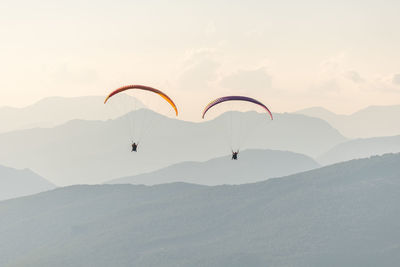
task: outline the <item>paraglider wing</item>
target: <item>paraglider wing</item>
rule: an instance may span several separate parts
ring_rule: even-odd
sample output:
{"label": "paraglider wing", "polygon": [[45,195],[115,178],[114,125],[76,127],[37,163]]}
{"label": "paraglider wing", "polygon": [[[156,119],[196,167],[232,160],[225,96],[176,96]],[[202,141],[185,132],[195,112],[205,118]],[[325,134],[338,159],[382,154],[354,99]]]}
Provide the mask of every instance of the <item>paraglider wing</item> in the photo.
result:
{"label": "paraglider wing", "polygon": [[150,87],[142,85],[128,85],[119,88],[110,93],[107,97],[104,102],[104,104],[113,96],[124,91],[131,89],[138,89],[153,92],[159,95],[167,101],[173,108],[175,110],[176,116],[178,116],[178,112],[177,108],[175,104],[172,100],[171,98],[161,91],[157,89]]}
{"label": "paraglider wing", "polygon": [[251,102],[260,106],[266,110],[269,114],[271,118],[271,120],[273,120],[273,116],[269,109],[262,103],[259,101],[255,99],[249,97],[241,96],[224,96],[226,97],[221,97],[214,100],[207,105],[204,110],[202,116],[203,119],[208,110],[217,105],[224,102],[229,101],[244,101]]}

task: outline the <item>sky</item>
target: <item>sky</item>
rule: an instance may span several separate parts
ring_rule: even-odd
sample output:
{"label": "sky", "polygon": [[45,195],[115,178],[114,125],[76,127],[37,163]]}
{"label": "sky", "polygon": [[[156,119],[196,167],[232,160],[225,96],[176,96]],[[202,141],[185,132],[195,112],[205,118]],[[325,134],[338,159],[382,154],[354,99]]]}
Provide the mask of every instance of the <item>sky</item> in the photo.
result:
{"label": "sky", "polygon": [[121,1],[45,0],[35,1],[1,0],[0,5],[0,106],[11,106],[22,107],[49,96],[64,96],[105,95],[113,89],[128,84],[143,84],[159,88],[172,97],[180,108],[181,119],[198,120],[204,106],[214,98],[224,95],[246,95],[254,97],[268,105],[273,112],[290,112],[313,106],[322,106],[338,113],[350,113],[371,105],[387,105],[400,104],[400,15],[400,1],[339,1],[310,0],[300,1],[245,1],[229,0],[179,1],[175,0]]}

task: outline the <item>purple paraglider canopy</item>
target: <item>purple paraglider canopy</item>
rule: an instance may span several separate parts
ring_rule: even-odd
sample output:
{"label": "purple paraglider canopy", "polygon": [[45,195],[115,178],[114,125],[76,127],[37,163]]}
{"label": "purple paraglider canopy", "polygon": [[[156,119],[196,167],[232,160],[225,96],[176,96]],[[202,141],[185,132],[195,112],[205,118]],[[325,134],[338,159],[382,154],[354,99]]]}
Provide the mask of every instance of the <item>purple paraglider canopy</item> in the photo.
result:
{"label": "purple paraglider canopy", "polygon": [[258,105],[265,109],[269,114],[271,118],[271,120],[273,120],[273,116],[269,109],[262,103],[259,101],[255,99],[249,97],[243,96],[224,96],[226,97],[221,97],[214,100],[207,105],[204,110],[202,116],[203,119],[208,110],[215,106],[215,105],[228,101],[245,101],[253,103]]}

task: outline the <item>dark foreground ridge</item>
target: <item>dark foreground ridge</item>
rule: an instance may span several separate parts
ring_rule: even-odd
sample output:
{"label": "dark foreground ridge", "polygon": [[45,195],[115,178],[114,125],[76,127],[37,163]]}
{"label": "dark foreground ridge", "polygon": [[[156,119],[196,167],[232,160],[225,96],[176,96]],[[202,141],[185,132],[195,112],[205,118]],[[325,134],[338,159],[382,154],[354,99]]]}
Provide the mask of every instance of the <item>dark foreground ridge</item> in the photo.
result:
{"label": "dark foreground ridge", "polygon": [[0,202],[0,266],[320,266],[395,266],[400,260],[400,204],[400,154],[388,154],[384,156],[346,162],[291,176],[238,186],[219,186],[211,187],[177,183],[154,186],[113,185],[75,186],[58,189],[33,196]]}

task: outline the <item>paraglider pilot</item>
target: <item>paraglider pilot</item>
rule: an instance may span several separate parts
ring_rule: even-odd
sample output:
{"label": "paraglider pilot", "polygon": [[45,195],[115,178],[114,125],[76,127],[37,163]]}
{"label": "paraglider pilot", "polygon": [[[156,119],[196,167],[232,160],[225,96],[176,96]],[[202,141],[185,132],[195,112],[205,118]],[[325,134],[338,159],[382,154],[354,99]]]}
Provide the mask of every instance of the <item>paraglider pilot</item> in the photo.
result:
{"label": "paraglider pilot", "polygon": [[132,151],[130,152],[137,152],[138,143],[137,145],[134,141],[134,143],[132,143]]}
{"label": "paraglider pilot", "polygon": [[238,158],[238,156],[239,150],[234,152],[232,149],[232,160],[237,160]]}

